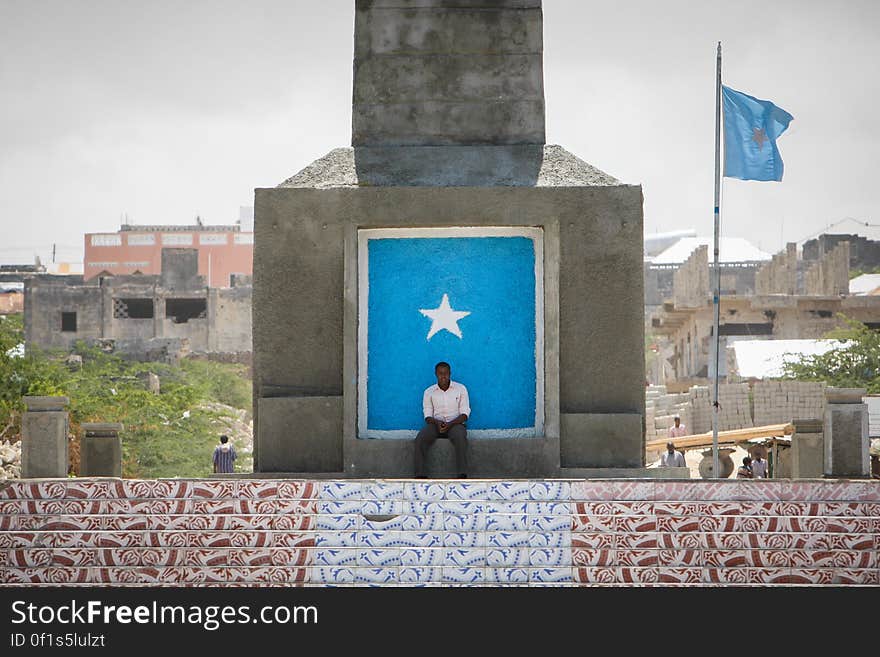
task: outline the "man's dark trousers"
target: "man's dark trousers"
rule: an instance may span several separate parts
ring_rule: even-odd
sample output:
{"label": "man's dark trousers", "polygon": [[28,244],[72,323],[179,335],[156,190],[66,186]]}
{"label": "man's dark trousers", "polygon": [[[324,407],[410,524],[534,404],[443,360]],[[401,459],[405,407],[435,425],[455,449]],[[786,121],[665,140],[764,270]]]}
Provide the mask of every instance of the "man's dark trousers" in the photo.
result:
{"label": "man's dark trousers", "polygon": [[467,434],[466,427],[462,424],[453,425],[448,428],[446,433],[440,433],[438,425],[426,423],[417,436],[415,443],[415,477],[426,477],[425,464],[427,452],[438,438],[447,438],[452,441],[455,448],[457,469],[459,475],[467,473]]}

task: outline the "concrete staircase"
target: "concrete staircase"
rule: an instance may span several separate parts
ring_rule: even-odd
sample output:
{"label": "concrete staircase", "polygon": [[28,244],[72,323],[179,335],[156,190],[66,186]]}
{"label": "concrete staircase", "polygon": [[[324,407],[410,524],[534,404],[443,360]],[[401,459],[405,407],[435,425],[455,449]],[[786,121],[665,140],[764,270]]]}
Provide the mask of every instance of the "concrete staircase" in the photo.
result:
{"label": "concrete staircase", "polygon": [[54,479],[0,483],[0,585],[229,586],[425,585],[554,586],[880,585],[880,481],[490,480],[186,480]]}

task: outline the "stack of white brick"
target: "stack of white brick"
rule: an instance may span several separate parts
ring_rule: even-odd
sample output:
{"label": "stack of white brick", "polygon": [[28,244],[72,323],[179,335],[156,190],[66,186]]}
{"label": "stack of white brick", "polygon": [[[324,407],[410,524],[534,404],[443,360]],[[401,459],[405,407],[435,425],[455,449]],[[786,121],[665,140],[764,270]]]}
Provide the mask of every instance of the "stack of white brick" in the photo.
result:
{"label": "stack of white brick", "polygon": [[756,426],[791,422],[796,419],[823,419],[825,410],[825,382],[776,381],[756,382],[753,389],[754,401],[754,420]]}

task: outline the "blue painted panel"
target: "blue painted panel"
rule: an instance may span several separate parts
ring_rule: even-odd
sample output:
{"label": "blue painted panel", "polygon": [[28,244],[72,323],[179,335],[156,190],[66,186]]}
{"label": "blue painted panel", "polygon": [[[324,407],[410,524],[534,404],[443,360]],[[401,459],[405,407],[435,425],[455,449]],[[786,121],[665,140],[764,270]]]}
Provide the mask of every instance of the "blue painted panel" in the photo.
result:
{"label": "blue painted panel", "polygon": [[[472,411],[468,429],[512,429],[535,426],[536,396],[536,327],[534,242],[526,237],[491,237],[372,239],[368,241],[369,264],[367,418],[367,430],[417,430],[423,426],[422,395],[425,388],[437,382],[432,369],[439,360],[452,364],[452,378],[468,388]],[[456,321],[461,337],[444,328],[427,339],[434,321],[419,310],[439,308],[445,294],[452,310],[471,313]]]}

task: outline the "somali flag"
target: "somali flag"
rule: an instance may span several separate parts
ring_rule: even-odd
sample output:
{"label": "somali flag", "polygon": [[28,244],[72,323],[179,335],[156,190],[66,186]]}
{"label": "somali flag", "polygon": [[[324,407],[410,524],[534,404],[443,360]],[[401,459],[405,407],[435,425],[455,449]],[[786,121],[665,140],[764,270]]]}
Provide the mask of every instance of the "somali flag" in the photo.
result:
{"label": "somali flag", "polygon": [[359,230],[359,414],[359,438],[412,438],[423,425],[422,402],[423,390],[436,383],[433,366],[443,360],[451,365],[452,379],[467,387],[472,411],[467,424],[470,436],[525,437],[543,434],[543,251],[542,230],[534,228],[422,228]]}
{"label": "somali flag", "polygon": [[775,141],[788,127],[794,117],[769,101],[758,99],[723,85],[722,90],[724,122],[724,176],[746,180],[769,181],[782,181],[784,165]]}

